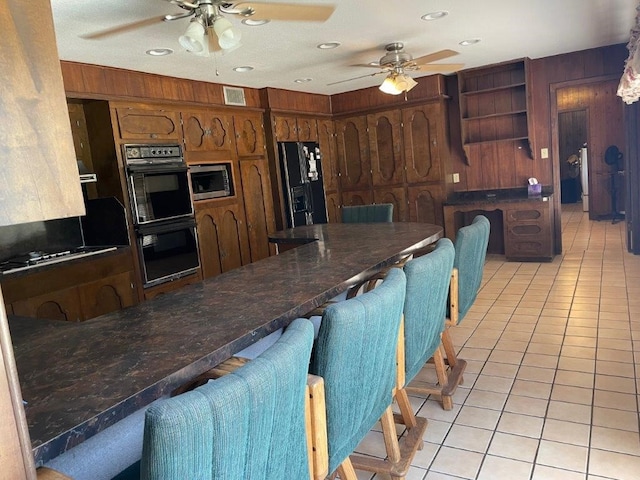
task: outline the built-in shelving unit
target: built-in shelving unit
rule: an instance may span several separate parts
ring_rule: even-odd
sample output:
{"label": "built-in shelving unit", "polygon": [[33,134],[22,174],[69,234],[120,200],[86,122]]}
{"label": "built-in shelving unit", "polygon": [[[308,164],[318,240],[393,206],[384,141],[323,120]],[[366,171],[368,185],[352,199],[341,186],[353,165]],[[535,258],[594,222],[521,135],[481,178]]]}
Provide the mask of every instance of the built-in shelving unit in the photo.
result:
{"label": "built-in shelving unit", "polygon": [[500,142],[521,142],[531,151],[529,127],[530,115],[528,86],[527,58],[486,67],[465,70],[458,73],[462,140],[468,163],[471,161],[470,148]]}

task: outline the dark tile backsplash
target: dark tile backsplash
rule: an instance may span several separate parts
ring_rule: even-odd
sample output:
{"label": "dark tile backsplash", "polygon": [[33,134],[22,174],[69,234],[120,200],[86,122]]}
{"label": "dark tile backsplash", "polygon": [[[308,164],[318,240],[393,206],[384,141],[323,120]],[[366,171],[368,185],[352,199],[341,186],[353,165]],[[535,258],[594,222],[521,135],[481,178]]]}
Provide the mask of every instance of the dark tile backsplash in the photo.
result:
{"label": "dark tile backsplash", "polygon": [[22,224],[0,227],[0,261],[17,255],[40,250],[50,252],[61,251],[73,247],[83,245],[81,225],[79,217],[60,219]]}

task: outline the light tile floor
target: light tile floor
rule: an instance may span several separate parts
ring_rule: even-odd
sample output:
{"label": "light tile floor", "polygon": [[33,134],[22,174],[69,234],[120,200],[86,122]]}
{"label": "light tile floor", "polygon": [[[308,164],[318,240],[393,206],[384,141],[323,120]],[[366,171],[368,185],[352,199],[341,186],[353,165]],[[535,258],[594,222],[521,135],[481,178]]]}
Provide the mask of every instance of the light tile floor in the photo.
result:
{"label": "light tile floor", "polygon": [[[505,262],[503,256],[489,254],[478,299],[461,324],[453,329],[454,340],[460,350],[460,357],[468,361],[463,383],[454,396],[454,410],[444,411],[436,399],[411,397],[415,411],[429,420],[424,447],[414,458],[407,480],[475,479],[480,480],[640,480],[640,445],[639,422],[640,384],[637,373],[640,369],[640,257],[626,253],[624,222],[617,223],[589,221],[580,204],[562,206],[563,254],[550,263],[527,263]],[[373,430],[358,448],[358,452],[377,456],[384,455],[381,432]],[[382,479],[386,477],[358,472],[359,480]],[[427,365],[420,374],[434,379],[431,366]]]}

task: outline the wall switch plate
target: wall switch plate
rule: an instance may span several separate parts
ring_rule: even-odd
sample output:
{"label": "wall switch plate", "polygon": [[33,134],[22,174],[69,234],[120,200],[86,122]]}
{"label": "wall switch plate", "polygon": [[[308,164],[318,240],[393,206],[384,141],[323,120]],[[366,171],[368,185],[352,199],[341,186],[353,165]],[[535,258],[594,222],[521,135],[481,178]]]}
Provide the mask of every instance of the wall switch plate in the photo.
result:
{"label": "wall switch plate", "polygon": [[460,182],[459,173],[453,173],[452,178],[453,183],[458,183]]}
{"label": "wall switch plate", "polygon": [[543,159],[547,159],[549,156],[549,152],[548,148],[542,148],[541,151],[541,158]]}

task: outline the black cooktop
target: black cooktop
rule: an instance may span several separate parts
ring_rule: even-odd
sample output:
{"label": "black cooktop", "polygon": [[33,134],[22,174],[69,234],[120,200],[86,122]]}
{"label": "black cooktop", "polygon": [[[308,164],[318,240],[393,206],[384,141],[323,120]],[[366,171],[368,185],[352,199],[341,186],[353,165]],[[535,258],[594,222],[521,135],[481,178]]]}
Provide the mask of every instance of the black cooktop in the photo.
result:
{"label": "black cooktop", "polygon": [[98,247],[82,246],[68,249],[50,252],[42,251],[33,251],[15,256],[0,262],[0,272],[7,273],[18,271],[54,263],[62,262],[81,257],[93,255],[115,250],[118,247],[106,247],[102,246]]}

